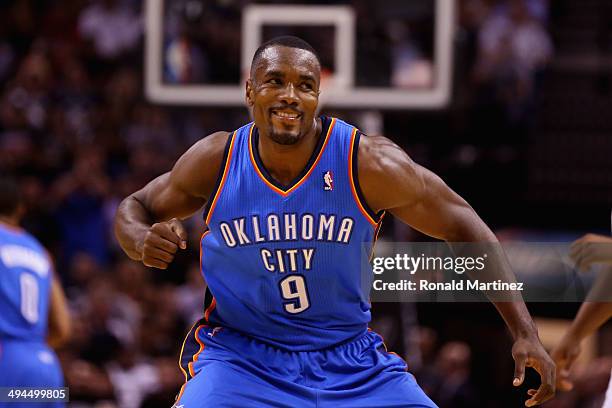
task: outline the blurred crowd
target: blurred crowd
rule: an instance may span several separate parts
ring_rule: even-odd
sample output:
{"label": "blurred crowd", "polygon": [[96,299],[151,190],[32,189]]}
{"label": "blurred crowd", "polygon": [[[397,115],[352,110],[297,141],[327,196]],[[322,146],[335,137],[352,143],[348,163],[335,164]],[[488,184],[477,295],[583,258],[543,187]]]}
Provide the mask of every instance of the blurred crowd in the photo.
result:
{"label": "blurred crowd", "polygon": [[498,128],[511,128],[517,135],[516,128],[511,124],[524,123],[532,119],[538,78],[552,59],[553,51],[552,39],[546,29],[549,11],[548,0],[512,1],[494,4],[478,0],[469,0],[464,3],[463,23],[465,36],[471,38],[473,51],[475,58],[470,74],[476,92],[475,109],[481,115],[487,111],[495,116],[488,120],[495,121]]}
{"label": "blurred crowd", "polygon": [[[151,270],[124,257],[112,236],[112,218],[120,200],[155,177],[169,170],[178,156],[195,141],[218,129],[230,130],[249,120],[247,109],[202,109],[153,106],[143,97],[143,4],[136,0],[17,0],[0,3],[0,171],[12,172],[19,177],[27,210],[23,225],[43,242],[53,255],[71,306],[74,330],[69,344],[60,353],[73,406],[117,406],[123,408],[170,406],[184,378],[176,364],[182,340],[189,327],[202,313],[204,286],[198,263],[199,239],[203,224],[197,216],[188,222],[192,235],[189,246],[168,271]],[[466,61],[466,80],[477,89],[469,105],[480,114],[493,111],[504,124],[529,122],[538,77],[553,54],[552,44],[547,32],[548,6],[546,0],[515,1],[463,0],[460,4],[460,17]],[[178,20],[168,22],[165,79],[176,84],[203,81],[230,82],[239,78],[238,66],[230,51],[239,48],[239,29],[240,12],[247,1],[172,1]],[[431,80],[432,44],[400,18],[378,13],[378,19],[370,19],[374,2],[356,1],[363,70],[358,82],[399,86],[427,86]],[[422,364],[414,366],[422,386],[442,408],[482,406],[470,375],[471,346],[462,341],[435,342],[435,330],[420,328]],[[386,63],[372,64],[368,54],[387,49]],[[196,36],[200,49],[180,47]],[[328,50],[322,49],[323,62],[331,60]],[[462,154],[469,161],[469,151]]]}
{"label": "blurred crowd", "polygon": [[159,273],[129,260],[119,251],[112,234],[112,218],[120,200],[170,168],[180,153],[198,139],[215,130],[234,126],[248,118],[247,113],[176,110],[153,106],[144,100],[142,88],[142,55],[143,33],[141,2],[105,1],[26,1],[2,2],[0,12],[0,170],[16,174],[20,181],[27,211],[22,225],[40,239],[53,255],[70,303],[74,328],[70,342],[59,352],[74,407],[104,400],[119,407],[170,406],[184,379],[178,368],[178,355],[186,330],[202,313],[204,286],[197,261],[202,222],[196,217],[192,220],[194,234],[190,247],[170,271]]}

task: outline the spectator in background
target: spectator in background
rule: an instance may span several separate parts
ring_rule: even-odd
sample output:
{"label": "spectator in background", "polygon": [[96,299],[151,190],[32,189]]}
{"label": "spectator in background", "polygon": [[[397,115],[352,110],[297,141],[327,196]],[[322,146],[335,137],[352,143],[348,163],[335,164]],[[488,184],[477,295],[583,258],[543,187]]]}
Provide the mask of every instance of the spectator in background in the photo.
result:
{"label": "spectator in background", "polygon": [[142,34],[142,24],[141,19],[119,0],[96,0],[90,6],[83,10],[79,18],[78,24],[80,36],[91,43],[97,56],[103,59],[110,60],[118,58],[122,54],[133,49],[137,46]]}
{"label": "spectator in background", "polygon": [[505,7],[501,8],[499,12],[490,11],[479,33],[479,43],[478,55],[474,73],[476,82],[488,86],[493,93],[493,98],[505,106],[507,116],[513,121],[524,120],[525,114],[532,102],[536,76],[546,65],[551,60],[553,49],[549,35],[540,22],[531,15],[526,0],[508,0]]}
{"label": "spectator in background", "polygon": [[[15,58],[13,50],[9,42],[3,39],[0,43],[0,81],[5,81],[9,73]],[[5,36],[0,33],[0,38],[5,38]]]}
{"label": "spectator in background", "polygon": [[94,94],[91,86],[91,82],[86,70],[81,61],[73,57],[71,59],[62,61],[61,68],[62,80],[54,90],[55,100],[61,109],[65,119],[67,131],[74,136],[75,140],[81,143],[91,142],[93,138],[94,134],[92,127],[92,111],[94,107]]}
{"label": "spectator in background", "polygon": [[[20,180],[21,188],[21,192],[25,209],[25,215],[22,220],[23,227],[39,238],[42,244],[52,253],[57,253],[60,238],[60,234],[56,220],[47,209],[45,198],[46,191],[41,179],[32,174],[24,177]],[[63,268],[58,270],[60,275],[64,272]],[[65,280],[63,275],[61,281]]]}
{"label": "spectator in background", "polygon": [[49,103],[49,90],[51,83],[51,68],[48,60],[46,56],[42,51],[34,50],[28,54],[20,65],[15,80],[9,88],[6,97],[11,106],[18,110],[23,114],[27,126],[37,130],[41,130],[45,126],[47,117],[47,111]]}
{"label": "spectator in background", "polygon": [[528,0],[526,5],[529,11],[530,15],[544,24],[548,23],[550,11],[550,0]]}
{"label": "spectator in background", "polygon": [[105,102],[109,111],[109,116],[114,123],[121,123],[130,119],[126,116],[130,113],[132,107],[137,103],[140,98],[140,84],[142,80],[138,71],[131,67],[119,67],[110,78],[104,91]]}
{"label": "spectator in background", "polygon": [[420,328],[420,344],[424,359],[420,369],[416,374],[420,384],[435,400],[440,408],[460,408],[477,407],[481,405],[471,381],[471,348],[466,342],[452,341],[444,344],[437,353],[433,353],[437,334],[433,330],[426,328]]}
{"label": "spectator in background", "polygon": [[[42,202],[35,203],[31,200],[34,195],[41,195],[36,183],[54,177],[52,167],[58,163],[57,156],[53,156],[55,141],[47,136],[50,126],[54,125],[53,92],[55,81],[51,64],[42,41],[38,41],[24,57],[13,79],[7,82],[0,98],[0,167],[11,170],[30,177],[30,182],[23,187],[30,187],[26,205],[30,208],[34,206],[41,206]],[[29,215],[25,222],[32,226]],[[44,214],[39,213],[40,219],[44,218]]]}
{"label": "spectator in background", "polygon": [[129,344],[122,344],[115,359],[111,360],[106,366],[106,371],[114,390],[119,408],[139,408],[141,404],[148,396],[157,392],[159,387],[159,377],[157,369],[155,365],[143,358],[137,345]]}
{"label": "spectator in background", "polygon": [[70,267],[68,268],[68,276],[64,276],[64,281],[67,288],[68,296],[75,303],[83,302],[82,298],[87,296],[87,289],[98,276],[104,274],[104,271],[94,258],[89,254],[82,252],[76,252],[71,260]]}
{"label": "spectator in background", "polygon": [[37,26],[37,22],[34,5],[27,1],[17,1],[13,2],[1,2],[10,4],[0,5],[3,18],[6,18],[8,31],[7,36],[17,55],[21,57],[27,53],[32,43]]}
{"label": "spectator in background", "polygon": [[466,343],[460,342],[449,342],[443,346],[439,353],[435,363],[435,370],[438,379],[436,388],[433,394],[440,408],[462,408],[475,407],[480,405],[476,398],[476,394],[474,389],[470,382],[471,358],[471,349]]}
{"label": "spectator in background", "polygon": [[207,77],[208,63],[207,57],[198,46],[194,43],[187,33],[181,33],[178,37],[170,41],[167,45],[165,50],[164,67],[164,80],[170,83],[177,84],[197,83],[206,82]]}
{"label": "spectator in background", "polygon": [[432,86],[433,82],[433,68],[432,61],[426,58],[420,49],[417,41],[412,38],[407,22],[398,19],[390,21],[386,28],[391,44],[391,85],[395,87],[406,88],[427,88]]}
{"label": "spectator in background", "polygon": [[105,224],[104,209],[105,198],[109,195],[110,181],[105,171],[105,160],[104,153],[92,146],[82,148],[77,152],[72,169],[61,176],[55,183],[52,189],[53,201],[56,205],[56,218],[62,231],[63,243],[63,257],[69,263],[76,252],[85,252],[94,257],[98,263],[104,264],[108,261],[107,234],[108,228]]}
{"label": "spectator in background", "polygon": [[155,149],[164,154],[173,156],[177,154],[175,151],[177,146],[177,137],[174,133],[169,121],[168,113],[159,107],[141,103],[134,107],[131,122],[126,125],[121,132],[127,147],[131,150],[144,146]]}

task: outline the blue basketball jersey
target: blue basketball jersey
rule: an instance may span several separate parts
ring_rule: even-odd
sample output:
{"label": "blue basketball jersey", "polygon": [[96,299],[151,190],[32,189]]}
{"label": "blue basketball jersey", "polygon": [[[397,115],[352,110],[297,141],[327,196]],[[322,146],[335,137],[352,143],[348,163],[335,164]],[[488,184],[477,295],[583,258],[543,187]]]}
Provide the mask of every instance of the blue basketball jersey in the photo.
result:
{"label": "blue basketball jersey", "polygon": [[357,150],[360,134],[356,128],[338,119],[322,117],[322,133],[310,160],[300,175],[288,186],[279,185],[267,172],[258,154],[258,130],[252,122],[232,133],[227,144],[224,161],[217,185],[203,214],[208,228],[201,239],[201,267],[208,285],[205,318],[206,324],[230,328],[272,345],[294,351],[318,350],[348,341],[366,332],[370,317],[369,288],[371,273],[368,257],[380,224],[380,216],[372,212],[365,204],[357,182]]}
{"label": "blue basketball jersey", "polygon": [[47,320],[52,274],[52,264],[45,250],[37,240],[23,230],[7,226],[0,222],[0,339],[13,339],[31,341],[45,341],[47,330]]}

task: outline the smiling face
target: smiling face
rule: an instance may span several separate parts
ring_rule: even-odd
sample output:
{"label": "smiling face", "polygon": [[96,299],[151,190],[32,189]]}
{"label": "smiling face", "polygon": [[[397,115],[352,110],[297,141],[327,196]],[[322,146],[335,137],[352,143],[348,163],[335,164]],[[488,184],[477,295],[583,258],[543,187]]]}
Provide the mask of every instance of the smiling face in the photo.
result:
{"label": "smiling face", "polygon": [[274,142],[284,145],[291,145],[296,143],[316,127],[315,116],[318,103],[320,76],[320,66],[315,55],[309,51],[298,48],[276,45],[265,49],[251,70],[251,76],[246,85],[246,98],[248,105],[252,108],[255,122],[261,135],[270,137]]}

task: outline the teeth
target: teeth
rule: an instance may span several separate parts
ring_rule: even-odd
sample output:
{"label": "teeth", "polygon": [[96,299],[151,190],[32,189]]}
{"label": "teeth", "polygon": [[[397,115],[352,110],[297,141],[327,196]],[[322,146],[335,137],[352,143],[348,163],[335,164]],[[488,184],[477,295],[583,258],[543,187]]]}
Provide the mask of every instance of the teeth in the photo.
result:
{"label": "teeth", "polygon": [[291,113],[278,111],[274,111],[275,115],[280,116],[278,117],[289,118],[294,119],[298,117],[298,114],[296,113]]}

